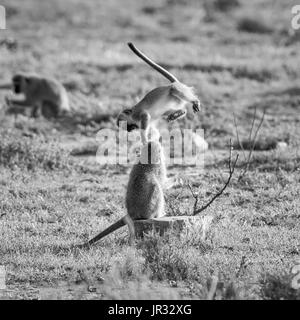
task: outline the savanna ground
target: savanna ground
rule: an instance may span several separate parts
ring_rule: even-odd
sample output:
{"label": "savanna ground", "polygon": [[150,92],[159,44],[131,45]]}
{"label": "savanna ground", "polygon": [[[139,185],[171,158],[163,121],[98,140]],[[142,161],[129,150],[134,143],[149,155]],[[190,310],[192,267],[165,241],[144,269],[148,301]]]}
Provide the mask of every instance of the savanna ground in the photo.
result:
{"label": "savanna ground", "polygon": [[[74,117],[59,120],[31,119],[25,115],[7,114],[4,101],[5,92],[1,92],[0,189],[0,265],[5,265],[7,272],[7,290],[0,293],[1,297],[18,299],[63,298],[122,298],[185,298],[206,299],[213,279],[218,279],[214,299],[299,299],[300,293],[291,288],[292,277],[290,270],[299,254],[300,236],[300,191],[299,114],[300,100],[299,35],[290,33],[291,9],[295,1],[208,1],[210,8],[205,11],[202,1],[173,0],[156,1],[36,0],[2,0],[7,10],[7,31],[0,30],[1,82],[6,82],[15,71],[28,71],[51,75],[61,80],[69,91]],[[135,43],[157,61],[164,65],[185,83],[194,86],[204,106],[201,113],[180,122],[182,127],[203,128],[210,148],[205,155],[205,168],[169,166],[169,175],[175,175],[179,172],[189,179],[194,190],[199,192],[200,202],[205,203],[222,185],[227,176],[228,140],[232,139],[240,156],[230,187],[202,215],[212,216],[213,220],[204,241],[197,230],[188,232],[180,238],[173,236],[162,238],[152,235],[130,246],[126,229],[116,232],[89,250],[72,250],[70,246],[82,242],[125,214],[124,195],[130,167],[117,165],[100,166],[96,161],[96,132],[102,128],[115,128],[115,116],[122,108],[131,106],[149,90],[167,81],[138,60],[125,45],[129,40]],[[193,198],[188,188],[175,188],[167,193],[167,214],[191,214]],[[255,109],[256,129],[265,109],[265,116],[247,172],[239,182],[238,177],[247,162],[248,150],[238,150],[236,125],[241,143],[247,147]],[[80,183],[81,179],[92,177],[99,181]],[[286,142],[278,148],[278,142]]]}

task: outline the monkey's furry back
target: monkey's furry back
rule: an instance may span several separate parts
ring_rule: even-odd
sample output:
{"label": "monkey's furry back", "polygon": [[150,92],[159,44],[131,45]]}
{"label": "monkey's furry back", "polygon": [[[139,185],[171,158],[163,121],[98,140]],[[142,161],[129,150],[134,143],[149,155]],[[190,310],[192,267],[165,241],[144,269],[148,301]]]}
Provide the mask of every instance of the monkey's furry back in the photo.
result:
{"label": "monkey's furry back", "polygon": [[127,190],[126,199],[126,205],[127,211],[130,217],[134,219],[147,219],[157,217],[162,213],[164,206],[164,202],[162,186],[158,176],[151,174],[147,175],[147,169],[141,167],[149,166],[151,165],[147,165],[139,164],[134,167],[131,173],[132,178],[130,179]]}
{"label": "monkey's furry back", "polygon": [[[157,217],[163,215],[164,207],[163,185],[164,185],[166,178],[166,174],[165,163],[162,149],[159,142],[150,142],[145,146],[143,147],[141,156],[139,162],[134,165],[131,171],[126,196],[126,206],[129,216],[133,219],[147,219]],[[144,153],[147,148],[149,152],[149,158],[148,157],[148,153]],[[149,161],[151,157],[152,162],[147,163],[147,159]]]}
{"label": "monkey's furry back", "polygon": [[28,96],[36,97],[36,99],[41,99],[39,100],[49,102],[54,102],[58,104],[58,107],[62,110],[69,110],[69,105],[68,96],[66,90],[62,84],[58,81],[52,78],[45,77],[33,74],[27,75],[22,75],[31,79],[32,84],[27,87],[28,92],[27,93]]}
{"label": "monkey's furry back", "polygon": [[51,97],[59,99],[61,97],[61,93],[62,89],[64,92],[64,88],[57,80],[50,78],[48,79],[40,77],[39,80],[39,82],[37,82],[41,90],[42,88],[43,90],[43,92],[47,92],[50,96]]}

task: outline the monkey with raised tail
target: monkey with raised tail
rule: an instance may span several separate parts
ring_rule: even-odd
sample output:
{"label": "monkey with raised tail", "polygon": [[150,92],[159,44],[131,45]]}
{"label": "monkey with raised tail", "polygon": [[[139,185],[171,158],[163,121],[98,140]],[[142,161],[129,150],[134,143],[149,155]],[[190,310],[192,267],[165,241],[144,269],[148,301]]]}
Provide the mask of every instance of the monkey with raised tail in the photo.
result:
{"label": "monkey with raised tail", "polygon": [[117,124],[119,127],[121,122],[127,122],[127,131],[131,131],[135,129],[142,129],[141,133],[142,143],[147,143],[148,139],[148,131],[150,126],[153,126],[158,119],[163,118],[170,122],[181,118],[185,116],[187,112],[186,106],[187,102],[191,104],[194,112],[198,112],[200,108],[200,101],[193,91],[193,88],[187,86],[179,81],[176,77],[156,63],[139,50],[131,43],[128,43],[130,49],[138,56],[153,68],[167,78],[171,83],[169,85],[158,87],[146,94],[144,98],[133,107],[122,111],[119,115],[117,120]]}
{"label": "monkey with raised tail", "polygon": [[24,74],[20,73],[13,76],[11,84],[0,85],[0,89],[12,89],[15,94],[23,94],[25,99],[11,99],[6,96],[6,102],[8,106],[18,106],[31,108],[31,116],[37,117],[44,114],[56,117],[58,116],[67,114],[70,110],[68,95],[63,85],[54,79],[43,77],[36,75]]}
{"label": "monkey with raised tail", "polygon": [[133,220],[156,218],[161,217],[165,215],[164,207],[165,203],[163,190],[168,182],[166,171],[165,160],[162,147],[158,141],[152,141],[142,146],[141,155],[136,164],[135,163],[130,174],[126,195],[126,203],[127,215],[123,217],[115,223],[90,240],[86,243],[77,247],[81,248],[88,247],[116,230],[127,224],[129,229],[130,237],[134,239],[134,231]]}

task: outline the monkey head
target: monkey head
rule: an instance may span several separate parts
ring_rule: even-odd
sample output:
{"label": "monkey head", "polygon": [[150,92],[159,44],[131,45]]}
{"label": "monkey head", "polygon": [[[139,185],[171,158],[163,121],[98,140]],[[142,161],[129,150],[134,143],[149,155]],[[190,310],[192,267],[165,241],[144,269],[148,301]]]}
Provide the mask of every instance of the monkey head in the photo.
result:
{"label": "monkey head", "polygon": [[120,127],[121,123],[122,122],[126,122],[127,126],[126,129],[129,133],[130,132],[136,129],[139,129],[139,126],[137,122],[132,118],[132,114],[133,110],[131,109],[125,109],[118,115],[117,122],[118,127]]}
{"label": "monkey head", "polygon": [[17,74],[12,78],[13,88],[14,93],[19,94],[25,92],[27,86],[29,82],[29,78],[21,74]]}

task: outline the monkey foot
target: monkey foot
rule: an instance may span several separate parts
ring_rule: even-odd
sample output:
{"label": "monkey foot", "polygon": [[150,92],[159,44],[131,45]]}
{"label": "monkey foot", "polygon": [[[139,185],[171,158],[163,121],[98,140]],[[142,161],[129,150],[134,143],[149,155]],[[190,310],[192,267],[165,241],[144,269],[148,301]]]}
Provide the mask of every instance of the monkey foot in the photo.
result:
{"label": "monkey foot", "polygon": [[7,96],[5,96],[5,102],[8,107],[11,107],[12,105],[10,98]]}
{"label": "monkey foot", "polygon": [[185,117],[186,111],[187,110],[177,110],[179,111],[175,111],[175,112],[170,114],[167,118],[167,121],[170,122],[171,122],[183,117],[184,115]]}

